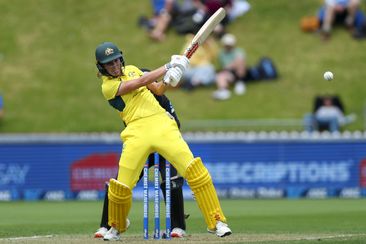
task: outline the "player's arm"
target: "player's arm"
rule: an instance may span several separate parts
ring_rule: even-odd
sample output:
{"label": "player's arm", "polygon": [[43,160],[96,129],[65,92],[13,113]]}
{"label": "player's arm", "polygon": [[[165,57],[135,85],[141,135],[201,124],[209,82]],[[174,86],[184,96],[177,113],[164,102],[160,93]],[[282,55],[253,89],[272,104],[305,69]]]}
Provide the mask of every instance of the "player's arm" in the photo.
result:
{"label": "player's arm", "polygon": [[153,94],[158,95],[163,95],[167,89],[168,85],[163,82],[154,82],[149,84],[148,83],[147,87]]}
{"label": "player's arm", "polygon": [[[177,85],[180,80],[184,71],[186,70],[189,64],[189,60],[185,56],[177,55],[173,55],[169,63],[142,76],[136,79],[125,82],[121,82],[115,96],[120,96],[128,93],[141,87],[146,86],[160,79],[164,75],[165,75],[164,79],[169,81],[170,85],[171,84]],[[162,88],[159,88],[160,92],[163,92]]]}
{"label": "player's arm", "polygon": [[136,79],[128,81],[129,82],[121,82],[117,91],[116,96],[120,96],[128,93],[141,87],[146,86],[160,79],[167,71],[166,65],[164,65],[159,68],[152,71]]}
{"label": "player's arm", "polygon": [[[147,88],[155,95],[159,96],[159,97],[163,95],[167,89],[167,84],[163,82],[159,82],[157,81],[147,85]],[[143,75],[145,75],[150,72],[150,70],[145,68],[142,68],[141,71],[143,71]],[[159,102],[160,104],[160,101]]]}

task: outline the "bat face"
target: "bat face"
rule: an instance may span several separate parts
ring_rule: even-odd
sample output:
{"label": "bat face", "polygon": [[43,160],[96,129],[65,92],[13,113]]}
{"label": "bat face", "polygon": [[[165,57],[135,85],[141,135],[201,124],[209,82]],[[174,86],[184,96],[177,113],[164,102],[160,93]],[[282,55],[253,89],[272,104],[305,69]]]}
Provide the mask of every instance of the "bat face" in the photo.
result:
{"label": "bat face", "polygon": [[200,29],[195,36],[192,41],[193,42],[198,42],[200,46],[207,38],[212,32],[217,25],[222,21],[226,14],[226,10],[225,12],[224,8],[220,8],[210,17]]}
{"label": "bat face", "polygon": [[203,43],[212,32],[215,28],[224,18],[226,14],[226,13],[225,9],[221,8],[220,8],[210,17],[200,29],[194,37],[190,45],[186,50],[184,54],[187,58],[190,58],[201,44]]}

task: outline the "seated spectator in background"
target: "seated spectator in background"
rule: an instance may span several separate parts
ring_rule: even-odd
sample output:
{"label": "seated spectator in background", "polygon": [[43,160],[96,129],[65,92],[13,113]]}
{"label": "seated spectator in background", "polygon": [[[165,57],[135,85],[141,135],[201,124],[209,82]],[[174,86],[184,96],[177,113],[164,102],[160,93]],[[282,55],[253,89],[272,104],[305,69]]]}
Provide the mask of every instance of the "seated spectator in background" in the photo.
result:
{"label": "seated spectator in background", "polygon": [[234,20],[243,15],[250,10],[250,4],[245,0],[233,0],[231,9],[229,10],[227,14],[230,22],[234,21]]}
{"label": "seated spectator in background", "polygon": [[[202,26],[205,22],[207,20],[221,7],[225,9],[227,13],[231,12],[232,8],[232,0],[193,0],[193,2],[197,10],[197,11],[193,16],[193,20],[200,26]],[[227,14],[225,17],[215,29],[214,32],[218,37],[221,37],[225,32],[225,28],[226,26],[229,22],[229,14]]]}
{"label": "seated spectator in background", "polygon": [[320,10],[318,14],[319,19],[321,28],[321,33],[324,40],[330,39],[332,27],[336,24],[341,24],[350,30],[354,34],[360,31],[362,31],[365,20],[364,15],[360,9],[360,0],[325,0],[325,4]]}
{"label": "seated spectator in background", "polygon": [[305,116],[305,122],[306,130],[310,132],[316,130],[320,131],[325,131],[335,132],[340,130],[342,126],[346,125],[354,121],[356,118],[354,114],[352,114],[345,116],[343,104],[338,96],[321,96],[315,98],[313,114],[309,115],[309,114]]}
{"label": "seated spectator in background", "polygon": [[0,120],[3,118],[4,114],[4,109],[3,98],[1,94],[0,95]]}
{"label": "seated spectator in background", "polygon": [[[213,37],[209,37],[203,44],[195,53],[190,60],[190,66],[183,75],[182,82],[182,87],[189,91],[199,86],[207,86],[215,83],[215,79],[216,73],[214,63],[217,58],[218,50],[218,45]],[[187,36],[187,41],[182,52],[183,53],[190,43],[194,36],[192,33]]]}
{"label": "seated spectator in background", "polygon": [[164,10],[165,4],[165,0],[151,0],[151,6],[153,10],[153,15],[151,18],[147,17],[144,15],[139,17],[138,21],[138,25],[144,28],[149,32],[154,28],[161,12]]}
{"label": "seated spectator in background", "polygon": [[146,28],[151,39],[157,41],[161,41],[165,39],[166,34],[165,34],[169,27],[173,27],[178,34],[196,33],[199,29],[212,14],[221,7],[225,8],[227,15],[214,31],[214,33],[220,38],[225,32],[225,26],[239,16],[243,15],[249,10],[250,6],[245,0],[235,0],[235,4],[233,9],[233,0],[152,0],[154,12],[154,17],[148,20],[145,16],[139,18],[139,25]]}
{"label": "seated spectator in background", "polygon": [[221,38],[221,42],[223,47],[219,54],[218,59],[221,70],[217,73],[216,78],[216,84],[218,89],[213,93],[213,98],[219,100],[225,100],[230,98],[231,94],[229,87],[231,84],[235,83],[234,91],[237,95],[241,95],[245,93],[246,89],[244,81],[247,72],[246,61],[246,55],[243,49],[236,47],[236,39],[234,35],[227,33]]}
{"label": "seated spectator in background", "polygon": [[[145,17],[140,17],[139,24],[147,29],[148,32],[151,39],[157,41],[161,41],[165,39],[165,34],[169,27],[173,24],[178,21],[177,25],[183,26],[184,29],[185,21],[191,19],[196,10],[191,0],[185,0],[181,1],[173,0],[152,0],[154,11],[154,17],[149,20]],[[185,18],[186,15],[189,18]]]}

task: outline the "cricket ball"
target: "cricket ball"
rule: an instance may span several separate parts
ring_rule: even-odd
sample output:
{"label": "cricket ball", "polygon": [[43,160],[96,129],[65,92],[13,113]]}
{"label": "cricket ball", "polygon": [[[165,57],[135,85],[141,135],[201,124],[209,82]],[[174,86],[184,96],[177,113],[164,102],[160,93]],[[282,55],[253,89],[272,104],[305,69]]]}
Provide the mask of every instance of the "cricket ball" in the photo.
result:
{"label": "cricket ball", "polygon": [[323,76],[325,80],[329,81],[334,79],[332,78],[334,77],[332,72],[328,71],[326,71]]}

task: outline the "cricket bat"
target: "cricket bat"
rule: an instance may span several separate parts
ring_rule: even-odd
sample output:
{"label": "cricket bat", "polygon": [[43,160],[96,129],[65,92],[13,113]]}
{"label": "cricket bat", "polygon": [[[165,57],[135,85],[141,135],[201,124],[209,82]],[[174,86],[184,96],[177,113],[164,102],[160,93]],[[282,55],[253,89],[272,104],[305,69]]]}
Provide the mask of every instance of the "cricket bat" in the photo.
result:
{"label": "cricket bat", "polygon": [[200,46],[201,46],[208,37],[219,23],[223,20],[226,14],[226,13],[225,9],[221,7],[208,19],[196,34],[192,40],[190,44],[186,49],[184,53],[184,54],[188,59],[192,57],[192,56],[198,48]]}
{"label": "cricket bat", "polygon": [[[215,28],[224,18],[226,14],[226,13],[225,9],[221,7],[209,18],[199,30],[194,37],[191,42],[186,49],[183,55],[190,59],[192,56],[196,51],[205,41]],[[169,84],[169,80],[165,80],[164,76],[163,82],[167,84],[168,82]]]}

